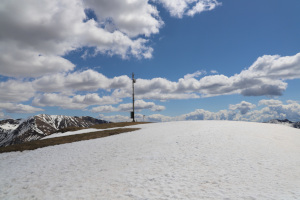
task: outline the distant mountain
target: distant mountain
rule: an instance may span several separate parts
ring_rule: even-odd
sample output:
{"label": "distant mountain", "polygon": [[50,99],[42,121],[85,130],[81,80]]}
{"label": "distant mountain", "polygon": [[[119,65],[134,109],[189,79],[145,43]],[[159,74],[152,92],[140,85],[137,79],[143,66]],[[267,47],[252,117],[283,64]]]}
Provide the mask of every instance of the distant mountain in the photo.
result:
{"label": "distant mountain", "polygon": [[273,119],[268,121],[265,123],[280,124],[296,128],[299,128],[300,130],[300,121],[298,122],[294,122],[290,121],[287,119],[282,120],[278,119]]}
{"label": "distant mountain", "polygon": [[299,122],[295,122],[293,125],[294,128],[299,128],[300,130],[300,120]]}
{"label": "distant mountain", "polygon": [[6,146],[15,144],[19,144],[25,142],[39,139],[58,131],[58,130],[69,127],[89,127],[96,124],[109,123],[106,121],[86,116],[80,117],[75,116],[53,115],[42,114],[31,117],[24,120],[18,119],[16,120],[12,119],[8,119],[0,121],[0,146]]}

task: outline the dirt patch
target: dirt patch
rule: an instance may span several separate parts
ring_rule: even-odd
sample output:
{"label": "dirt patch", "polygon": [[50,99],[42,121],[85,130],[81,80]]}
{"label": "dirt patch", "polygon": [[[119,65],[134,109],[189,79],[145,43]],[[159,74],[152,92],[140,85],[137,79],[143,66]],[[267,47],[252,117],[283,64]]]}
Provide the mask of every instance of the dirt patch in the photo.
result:
{"label": "dirt patch", "polygon": [[[134,131],[139,130],[139,128],[121,128],[119,129],[107,130],[88,133],[73,135],[54,138],[47,139],[43,140],[37,140],[24,143],[20,144],[13,145],[5,147],[0,147],[0,153],[17,151],[32,150],[45,147],[50,146],[69,143],[74,142],[99,138],[105,137],[122,133]],[[132,125],[136,125],[134,124],[129,124]],[[106,128],[110,128],[112,127],[108,127]],[[116,124],[118,123],[113,123]]]}

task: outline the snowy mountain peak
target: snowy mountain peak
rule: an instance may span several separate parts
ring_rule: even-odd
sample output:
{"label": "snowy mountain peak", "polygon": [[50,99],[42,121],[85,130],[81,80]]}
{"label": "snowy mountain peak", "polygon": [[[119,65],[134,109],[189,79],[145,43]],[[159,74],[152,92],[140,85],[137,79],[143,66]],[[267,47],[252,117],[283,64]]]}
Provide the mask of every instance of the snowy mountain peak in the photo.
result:
{"label": "snowy mountain peak", "polygon": [[9,145],[22,143],[28,141],[36,140],[42,138],[51,134],[61,129],[69,127],[89,127],[96,124],[107,123],[107,121],[97,119],[90,117],[84,117],[57,115],[53,115],[42,114],[33,116],[23,120],[12,120],[14,119],[0,121],[0,147]]}
{"label": "snowy mountain peak", "polygon": [[15,129],[20,123],[21,120],[20,119],[14,120],[16,119],[8,119],[0,121],[0,131],[1,129],[7,131]]}
{"label": "snowy mountain peak", "polygon": [[279,124],[288,126],[296,128],[300,128],[300,126],[296,124],[300,124],[300,122],[293,122],[287,119],[282,119],[284,120],[278,119],[271,119],[273,120],[269,120],[269,121],[265,123]]}

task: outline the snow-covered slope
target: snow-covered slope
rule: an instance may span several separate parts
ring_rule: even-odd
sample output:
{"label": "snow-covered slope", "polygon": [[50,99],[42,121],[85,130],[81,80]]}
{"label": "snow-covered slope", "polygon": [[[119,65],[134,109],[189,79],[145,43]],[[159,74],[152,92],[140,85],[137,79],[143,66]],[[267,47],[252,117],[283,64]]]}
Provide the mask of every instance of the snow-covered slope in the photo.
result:
{"label": "snow-covered slope", "polygon": [[0,154],[0,199],[124,199],[192,199],[196,200],[203,199],[223,200],[228,199],[300,199],[300,130],[285,126],[279,126],[275,124],[223,121],[187,121],[138,125],[142,130],[109,137],[43,148],[32,151],[18,152]]}
{"label": "snow-covered slope", "polygon": [[106,121],[97,119],[90,117],[82,117],[58,115],[51,115],[41,114],[39,115],[33,116],[23,120],[12,120],[12,119],[0,121],[0,146],[6,146],[14,144],[17,144],[25,142],[39,139],[49,135],[57,131],[57,130],[69,127],[88,127],[96,124],[107,123]]}

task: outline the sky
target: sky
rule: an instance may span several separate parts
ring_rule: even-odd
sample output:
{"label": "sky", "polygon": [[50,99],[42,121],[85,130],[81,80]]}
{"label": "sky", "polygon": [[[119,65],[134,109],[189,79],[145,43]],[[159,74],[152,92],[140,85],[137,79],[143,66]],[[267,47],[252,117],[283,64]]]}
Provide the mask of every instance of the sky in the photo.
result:
{"label": "sky", "polygon": [[276,118],[300,121],[300,97],[299,93],[300,77],[300,32],[299,19],[300,1],[296,0],[166,0],[51,0],[28,0],[24,1],[10,0],[1,0],[0,8],[0,118],[24,118],[38,114],[81,116],[90,116],[111,121],[130,121],[132,86],[131,74],[135,73],[135,116],[137,121],[212,120],[222,120],[265,121]]}

